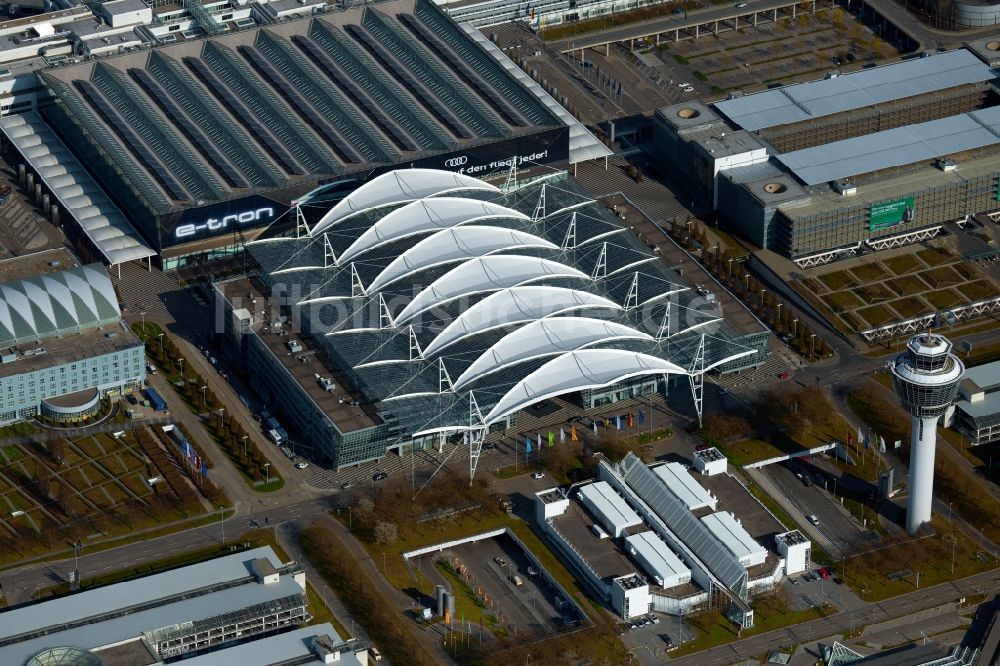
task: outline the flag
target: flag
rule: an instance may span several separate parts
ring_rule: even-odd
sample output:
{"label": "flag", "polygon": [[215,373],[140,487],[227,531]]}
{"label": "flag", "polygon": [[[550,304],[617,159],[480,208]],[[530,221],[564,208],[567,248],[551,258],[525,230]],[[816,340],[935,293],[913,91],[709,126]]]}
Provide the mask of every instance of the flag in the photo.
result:
{"label": "flag", "polygon": [[530,454],[532,451],[532,442],[530,437],[526,436],[525,441],[525,448],[526,454]]}
{"label": "flag", "polygon": [[864,448],[869,450],[870,446],[870,431],[866,431],[864,435]]}
{"label": "flag", "polygon": [[626,416],[627,420],[626,421],[627,427],[629,428],[633,427],[633,417],[632,413],[628,413]]}
{"label": "flag", "polygon": [[886,443],[884,439],[884,437],[880,436],[878,437],[879,443],[879,451],[883,453],[886,452]]}
{"label": "flag", "polygon": [[551,448],[554,444],[554,435],[553,431],[549,431],[548,434],[548,444]]}
{"label": "flag", "polygon": [[566,433],[564,428],[560,427],[560,443],[564,443],[566,439]]}
{"label": "flag", "polygon": [[609,418],[605,418],[604,421],[604,426],[605,428],[609,428],[610,426],[610,420]]}
{"label": "flag", "polygon": [[467,445],[469,442],[469,435],[468,431],[467,431],[463,433],[463,445]]}
{"label": "flag", "polygon": [[864,440],[861,427],[859,425],[857,432],[857,440],[858,445],[862,445],[861,444]]}
{"label": "flag", "polygon": [[638,413],[638,423],[641,425],[644,421],[644,415],[641,409]]}
{"label": "flag", "polygon": [[896,440],[894,443],[894,449],[900,449],[902,446],[902,440]]}
{"label": "flag", "polygon": [[195,467],[200,467],[201,463],[200,457],[196,455],[195,458],[195,464],[194,462]]}
{"label": "flag", "polygon": [[849,448],[853,446],[853,435],[850,431],[848,434],[847,440],[847,444],[848,448]]}
{"label": "flag", "polygon": [[571,426],[571,441],[575,442],[578,441],[577,433],[575,428],[575,424],[574,426]]}
{"label": "flag", "polygon": [[592,422],[592,426],[594,434],[596,435],[598,430],[597,421],[593,421],[595,422]]}
{"label": "flag", "polygon": [[543,444],[543,439],[540,433],[536,433],[536,440],[535,440],[539,448],[541,448]]}
{"label": "flag", "polygon": [[616,415],[616,426],[618,431],[622,431],[622,420],[620,415]]}
{"label": "flag", "polygon": [[201,476],[205,479],[208,475],[208,470],[207,463],[203,461],[201,467]]}

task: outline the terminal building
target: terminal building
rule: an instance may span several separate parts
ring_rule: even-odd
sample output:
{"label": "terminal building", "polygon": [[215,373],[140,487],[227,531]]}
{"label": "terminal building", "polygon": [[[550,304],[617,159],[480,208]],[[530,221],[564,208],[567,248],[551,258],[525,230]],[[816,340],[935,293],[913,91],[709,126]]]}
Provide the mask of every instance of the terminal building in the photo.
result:
{"label": "terminal building", "polygon": [[667,380],[700,412],[704,372],[731,372],[764,363],[769,334],[759,326],[737,331],[729,326],[719,300],[704,298],[705,288],[690,284],[562,171],[530,179],[509,178],[496,183],[441,170],[405,169],[377,176],[323,212],[314,222],[249,243],[248,252],[261,269],[256,277],[216,284],[228,351],[301,445],[312,449],[313,456],[339,468],[397,452],[471,442],[473,470],[480,441],[491,432],[514,428],[519,410],[558,396],[585,410],[666,390]]}
{"label": "terminal building", "polygon": [[40,416],[57,423],[70,424],[82,422],[98,414],[105,398],[123,394],[141,387],[145,377],[144,346],[122,319],[116,293],[104,266],[100,264],[74,265],[75,259],[67,252],[60,250],[13,258],[0,263],[0,425]]}
{"label": "terminal building", "polygon": [[[104,36],[116,49],[62,60],[54,67],[39,66],[21,75],[29,107],[0,119],[0,131],[20,158],[14,160],[22,184],[55,223],[75,221],[66,227],[84,254],[110,264],[154,258],[167,270],[238,252],[265,227],[307,220],[321,202],[338,199],[359,184],[393,168],[433,168],[480,176],[508,170],[510,166],[565,165],[610,154],[605,146],[472,26],[458,26],[429,0],[393,0],[366,7],[341,8],[316,2],[258,4],[216,15],[225,3],[187,5],[198,31],[135,0],[120,0],[96,6],[107,16],[78,19],[140,40],[142,48],[118,48],[118,35]],[[40,18],[33,30],[57,30]],[[58,24],[58,34],[83,27]],[[306,12],[281,13],[284,5]]]}
{"label": "terminal building", "polygon": [[240,552],[182,568],[10,610],[0,615],[0,661],[7,666],[45,666],[51,664],[127,664],[131,666],[152,666],[183,659],[185,664],[223,666],[242,664],[274,665],[328,663],[367,665],[367,648],[358,642],[341,640],[330,625],[303,627],[311,618],[307,604],[305,575],[299,565],[282,563],[269,546]]}
{"label": "terminal building", "polygon": [[966,369],[958,388],[958,398],[953,407],[944,415],[945,425],[951,425],[968,438],[972,445],[977,445],[1000,441],[1000,360]]}
{"label": "terminal building", "polygon": [[520,21],[538,29],[563,23],[581,21],[658,4],[665,0],[538,0],[534,2],[524,2],[520,0],[434,0],[457,22],[467,22],[478,28]]}
{"label": "terminal building", "polygon": [[715,209],[753,244],[790,258],[801,267],[815,266],[862,251],[886,249],[935,237],[948,222],[965,223],[972,215],[999,211],[997,162],[1000,153],[1000,98],[990,62],[996,58],[985,45],[971,44],[967,47],[849,73],[831,72],[825,79],[748,94],[735,93],[711,106],[692,101],[660,109],[654,117],[654,143],[658,161],[687,186],[701,206]]}

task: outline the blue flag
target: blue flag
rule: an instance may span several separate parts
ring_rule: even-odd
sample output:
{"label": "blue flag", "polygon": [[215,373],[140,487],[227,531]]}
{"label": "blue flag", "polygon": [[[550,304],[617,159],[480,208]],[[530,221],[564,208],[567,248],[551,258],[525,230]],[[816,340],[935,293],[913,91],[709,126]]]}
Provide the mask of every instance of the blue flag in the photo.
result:
{"label": "blue flag", "polygon": [[619,432],[622,428],[622,423],[621,416],[619,415],[617,416],[616,417],[616,427]]}
{"label": "blue flag", "polygon": [[864,448],[869,450],[870,446],[870,431],[866,430],[864,437]]}
{"label": "blue flag", "polygon": [[208,475],[208,470],[207,463],[203,461],[202,463],[201,470],[201,476],[205,479]]}
{"label": "blue flag", "polygon": [[532,441],[530,437],[526,437],[525,442],[525,447],[526,453],[531,453],[532,451]]}
{"label": "blue flag", "polygon": [[638,423],[641,424],[644,422],[644,415],[642,411],[638,411]]}

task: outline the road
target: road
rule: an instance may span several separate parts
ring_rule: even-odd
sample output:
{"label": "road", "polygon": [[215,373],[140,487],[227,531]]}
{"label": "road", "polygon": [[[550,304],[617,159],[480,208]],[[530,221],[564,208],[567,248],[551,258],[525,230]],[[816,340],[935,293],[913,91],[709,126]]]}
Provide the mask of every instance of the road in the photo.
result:
{"label": "road", "polygon": [[961,597],[1000,587],[1000,568],[957,581],[941,584],[923,590],[919,590],[877,603],[872,603],[852,611],[846,611],[786,628],[775,630],[689,655],[670,660],[671,664],[696,666],[730,663],[740,659],[756,658],[772,649],[807,643],[846,632],[855,626],[902,617],[956,600]]}

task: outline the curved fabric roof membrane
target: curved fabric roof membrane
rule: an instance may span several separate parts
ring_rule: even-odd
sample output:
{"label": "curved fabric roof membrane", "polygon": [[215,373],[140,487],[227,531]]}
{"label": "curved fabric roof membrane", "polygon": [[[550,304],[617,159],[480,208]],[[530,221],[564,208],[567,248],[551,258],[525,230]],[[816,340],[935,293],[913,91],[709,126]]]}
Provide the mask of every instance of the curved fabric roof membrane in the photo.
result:
{"label": "curved fabric roof membrane", "polygon": [[60,272],[41,275],[0,285],[0,346],[14,345],[111,323],[121,318],[114,288],[103,266],[97,263]]}
{"label": "curved fabric roof membrane", "polygon": [[[688,374],[703,361],[706,368],[757,353],[766,346],[767,332],[756,328],[736,333],[720,319],[688,331],[689,312],[699,293],[628,230],[604,205],[589,198],[565,172],[522,184],[510,183],[503,190],[450,174],[407,169],[400,177],[378,178],[349,196],[352,205],[337,204],[345,217],[330,216],[328,232],[316,226],[309,237],[279,237],[247,245],[260,267],[263,286],[291,295],[286,316],[299,318],[328,367],[309,370],[308,377],[341,374],[344,383],[354,384],[390,433],[377,435],[391,447],[397,438],[462,431],[501,419],[540,397],[606,387],[640,375]],[[340,427],[351,427],[332,407],[329,416]],[[669,329],[663,324],[669,302],[673,319]],[[470,423],[470,413],[485,415],[485,422]],[[397,202],[390,206],[364,208],[385,201]],[[566,243],[571,226],[576,236]]]}
{"label": "curved fabric roof membrane", "polygon": [[493,192],[500,192],[496,187],[478,179],[460,174],[430,169],[405,169],[385,173],[367,182],[343,199],[322,217],[310,232],[312,236],[318,235],[348,216],[370,209],[408,202],[449,192],[465,190],[483,190]]}
{"label": "curved fabric roof membrane", "polygon": [[584,317],[551,317],[534,321],[507,335],[481,355],[455,382],[456,389],[460,389],[490,374],[519,363],[547,356],[555,355],[596,344],[628,339],[653,341],[652,336],[616,322]]}
{"label": "curved fabric roof membrane", "polygon": [[499,227],[470,225],[440,231],[421,241],[405,251],[384,269],[367,288],[368,293],[376,293],[389,284],[427,268],[472,257],[481,256],[501,250],[510,250],[522,248],[539,248],[556,249],[556,245],[533,234]]}
{"label": "curved fabric roof membrane", "polygon": [[555,314],[581,309],[605,308],[615,310],[622,307],[607,299],[587,292],[559,287],[541,286],[520,286],[500,291],[480,301],[466,310],[440,333],[424,351],[426,356],[434,356],[442,349],[457,342],[465,337],[503,326],[537,320]]}
{"label": "curved fabric roof membrane", "polygon": [[509,218],[525,221],[531,220],[527,216],[513,209],[484,202],[452,197],[436,197],[414,201],[391,212],[379,220],[344,251],[338,259],[342,262],[350,261],[367,251],[400,239],[438,230],[475,222],[492,217]]}
{"label": "curved fabric roof membrane", "polygon": [[547,278],[559,277],[589,279],[585,273],[562,263],[532,256],[514,255],[489,255],[468,260],[439,278],[417,295],[396,317],[397,324],[405,324],[422,312],[461,297],[512,287]]}
{"label": "curved fabric roof membrane", "polygon": [[614,349],[589,349],[566,353],[548,362],[516,384],[493,408],[484,420],[491,423],[541,400],[573,391],[606,386],[634,377],[646,375],[688,374],[687,370],[667,360],[646,354]]}

